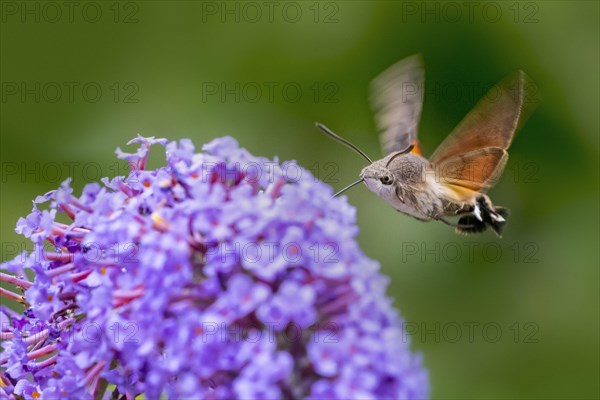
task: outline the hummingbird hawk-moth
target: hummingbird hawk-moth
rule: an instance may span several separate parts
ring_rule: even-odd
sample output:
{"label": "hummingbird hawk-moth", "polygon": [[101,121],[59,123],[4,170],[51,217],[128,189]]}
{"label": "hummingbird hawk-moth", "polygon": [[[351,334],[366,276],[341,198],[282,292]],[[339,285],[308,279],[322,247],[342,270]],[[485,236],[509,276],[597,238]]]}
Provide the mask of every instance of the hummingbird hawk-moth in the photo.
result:
{"label": "hummingbird hawk-moth", "polygon": [[[424,94],[424,70],[421,55],[414,55],[400,61],[379,75],[371,84],[371,103],[376,115],[376,124],[379,129],[384,158],[374,161],[356,146],[317,122],[317,126],[334,139],[353,149],[368,161],[369,165],[362,169],[359,180],[346,187],[333,196],[338,195],[361,182],[396,210],[422,221],[440,221],[455,228],[456,232],[466,234],[483,232],[489,227],[500,237],[508,217],[508,209],[494,205],[485,192],[499,180],[508,158],[507,151],[515,133],[531,110],[533,85],[525,73],[521,71],[509,76],[496,85],[476,105],[438,147],[428,159],[423,156],[417,135]],[[447,219],[456,216],[459,221],[453,222]]]}

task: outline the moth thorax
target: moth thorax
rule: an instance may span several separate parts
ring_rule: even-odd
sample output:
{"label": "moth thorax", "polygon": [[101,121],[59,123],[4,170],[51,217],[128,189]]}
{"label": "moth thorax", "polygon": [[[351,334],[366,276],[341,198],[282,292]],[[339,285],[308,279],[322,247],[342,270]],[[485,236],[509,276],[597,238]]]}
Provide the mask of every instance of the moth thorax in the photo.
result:
{"label": "moth thorax", "polygon": [[393,161],[389,168],[400,183],[401,182],[412,184],[424,183],[428,162],[423,158],[415,155],[409,154]]}

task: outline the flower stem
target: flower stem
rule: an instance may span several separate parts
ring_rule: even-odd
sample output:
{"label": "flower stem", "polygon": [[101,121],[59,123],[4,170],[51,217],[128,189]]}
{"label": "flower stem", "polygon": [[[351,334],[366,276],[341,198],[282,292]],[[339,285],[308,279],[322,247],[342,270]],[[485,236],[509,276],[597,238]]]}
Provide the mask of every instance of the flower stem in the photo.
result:
{"label": "flower stem", "polygon": [[27,289],[32,286],[32,282],[29,281],[25,279],[18,278],[18,277],[3,273],[0,273],[0,282],[4,282],[12,284],[22,288]]}
{"label": "flower stem", "polygon": [[0,296],[3,296],[20,303],[25,303],[25,301],[24,297],[13,292],[0,287]]}

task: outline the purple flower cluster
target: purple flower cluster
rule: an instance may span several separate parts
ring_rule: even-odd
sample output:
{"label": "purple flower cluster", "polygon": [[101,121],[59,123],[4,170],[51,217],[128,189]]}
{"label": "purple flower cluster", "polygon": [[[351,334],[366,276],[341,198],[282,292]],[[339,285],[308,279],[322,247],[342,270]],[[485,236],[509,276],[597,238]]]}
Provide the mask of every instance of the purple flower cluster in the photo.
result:
{"label": "purple flower cluster", "polygon": [[[129,143],[139,143],[139,149],[132,155],[117,149],[118,158],[127,160],[132,170],[129,175],[86,185],[79,197],[75,196],[68,180],[56,190],[34,200],[32,213],[18,221],[16,231],[32,241],[35,249],[3,264],[0,279],[8,289],[0,288],[0,297],[14,305],[0,307],[0,335],[3,351],[0,355],[0,397],[15,399],[89,399],[94,398],[133,399],[142,394],[148,399],[233,399],[318,398],[369,399],[420,399],[428,397],[428,379],[419,356],[411,353],[399,317],[386,293],[387,279],[378,272],[378,264],[364,256],[356,242],[355,209],[343,199],[331,199],[332,189],[298,166],[252,156],[229,137],[213,140],[197,154],[190,140],[169,143],[163,139],[137,137]],[[145,168],[151,144],[165,145],[167,165],[151,171]],[[294,178],[285,172],[293,165]]]}

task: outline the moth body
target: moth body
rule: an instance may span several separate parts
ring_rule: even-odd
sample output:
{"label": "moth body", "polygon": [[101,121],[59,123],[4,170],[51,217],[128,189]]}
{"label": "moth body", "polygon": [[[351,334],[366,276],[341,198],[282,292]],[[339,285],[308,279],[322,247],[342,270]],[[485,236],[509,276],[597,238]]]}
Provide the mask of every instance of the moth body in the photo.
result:
{"label": "moth body", "polygon": [[[365,167],[360,174],[360,178],[370,190],[397,211],[422,221],[441,221],[456,227],[460,234],[483,232],[488,226],[492,228],[496,234],[500,235],[505,224],[508,211],[501,207],[494,207],[489,197],[482,193],[475,191],[463,191],[458,193],[438,181],[435,166],[423,157],[417,154],[408,153],[400,155],[392,154]],[[444,218],[461,216],[457,224],[448,223]]]}
{"label": "moth body", "polygon": [[[472,109],[428,158],[423,157],[418,138],[418,127],[423,101],[424,73],[421,56],[417,55],[406,58],[390,67],[374,80],[371,86],[371,100],[380,134],[384,158],[374,161],[354,145],[323,126],[318,124],[329,136],[353,149],[370,163],[361,171],[359,180],[341,190],[337,195],[361,182],[394,209],[422,221],[441,221],[456,228],[456,232],[465,234],[484,232],[489,226],[499,237],[506,223],[508,212],[505,208],[494,206],[486,193],[500,178],[508,158],[508,149],[517,130],[532,109],[532,85],[528,78],[521,70],[500,82]],[[458,217],[457,224],[446,220],[451,217]]]}
{"label": "moth body", "polygon": [[375,162],[362,170],[360,177],[368,188],[397,211],[423,221],[438,220],[443,217],[451,216],[475,210],[477,194],[475,191],[470,198],[462,199],[455,197],[452,191],[447,190],[444,186],[439,184],[434,166],[426,159],[418,154],[409,153],[392,158],[393,154]]}

